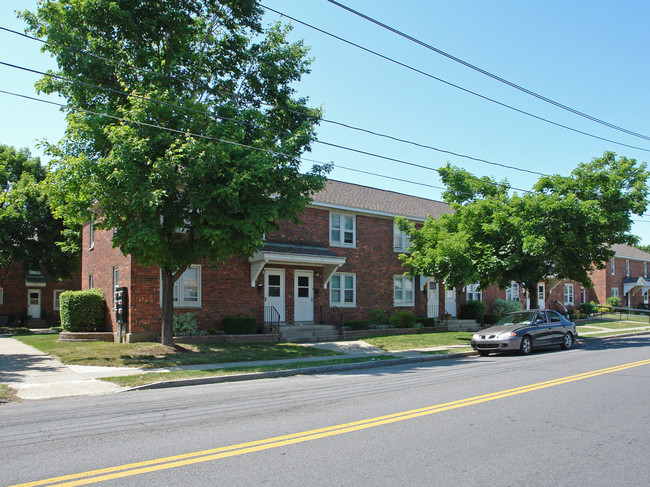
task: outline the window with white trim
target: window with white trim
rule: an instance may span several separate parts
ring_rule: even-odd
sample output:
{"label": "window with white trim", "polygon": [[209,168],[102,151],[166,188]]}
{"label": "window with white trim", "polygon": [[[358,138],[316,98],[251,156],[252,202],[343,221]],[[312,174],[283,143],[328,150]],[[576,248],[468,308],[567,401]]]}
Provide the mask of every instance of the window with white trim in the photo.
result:
{"label": "window with white trim", "polygon": [[585,289],[581,289],[581,303],[586,303],[587,301],[587,293]]}
{"label": "window with white trim", "polygon": [[53,309],[56,310],[60,310],[60,295],[65,291],[63,290],[54,290],[53,293]]}
{"label": "window with white trim", "polygon": [[355,246],[355,216],[341,213],[330,213],[330,245],[353,247]]}
{"label": "window with white trim", "polygon": [[89,227],[89,250],[92,250],[94,247],[94,216],[91,220]]}
{"label": "window with white trim", "polygon": [[88,285],[89,289],[93,289],[94,287],[94,277],[91,273],[88,278]]}
{"label": "window with white trim", "polygon": [[647,278],[648,277],[647,272],[647,262],[644,262],[644,278]]}
{"label": "window with white trim", "polygon": [[[194,308],[201,307],[201,265],[191,265],[184,272],[175,282],[173,288],[173,306],[176,308]],[[160,282],[161,294],[160,299],[162,307],[162,277]]]}
{"label": "window with white trim", "polygon": [[520,297],[519,284],[513,281],[512,281],[510,286],[506,288],[506,300],[515,301],[519,302],[520,301]]}
{"label": "window with white trim", "polygon": [[611,290],[611,296],[614,297],[619,297],[619,289],[617,287],[613,287]]}
{"label": "window with white trim", "polygon": [[335,273],[330,280],[330,304],[333,306],[348,307],[352,307],[356,306],[356,274],[350,273]]}
{"label": "window with white trim", "polygon": [[411,244],[410,236],[401,230],[397,224],[397,222],[394,222],[393,243],[394,251],[399,252],[403,252],[407,251]]}
{"label": "window with white trim", "polygon": [[466,286],[467,300],[468,301],[482,301],[482,292],[478,283],[474,283]]}
{"label": "window with white trim", "polygon": [[574,286],[572,283],[568,283],[564,285],[564,305],[574,305]]}
{"label": "window with white trim", "polygon": [[629,260],[627,260],[625,261],[626,267],[626,277],[629,277],[630,275],[630,264]]}
{"label": "window with white trim", "polygon": [[611,275],[615,275],[616,273],[615,258],[612,258],[611,261]]}
{"label": "window with white trim", "polygon": [[116,308],[117,294],[117,289],[119,286],[119,268],[120,267],[117,266],[113,267],[113,310],[117,309]]}
{"label": "window with white trim", "polygon": [[394,276],[394,306],[414,306],[414,278],[407,276]]}

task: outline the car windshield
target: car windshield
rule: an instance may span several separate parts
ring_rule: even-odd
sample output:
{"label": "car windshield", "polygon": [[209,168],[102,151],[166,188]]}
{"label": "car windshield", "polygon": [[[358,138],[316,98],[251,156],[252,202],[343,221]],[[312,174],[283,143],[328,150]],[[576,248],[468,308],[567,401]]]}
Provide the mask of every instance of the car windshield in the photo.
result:
{"label": "car windshield", "polygon": [[495,326],[500,326],[518,324],[530,324],[534,318],[537,312],[535,311],[524,311],[520,312],[514,313],[504,316],[495,323]]}

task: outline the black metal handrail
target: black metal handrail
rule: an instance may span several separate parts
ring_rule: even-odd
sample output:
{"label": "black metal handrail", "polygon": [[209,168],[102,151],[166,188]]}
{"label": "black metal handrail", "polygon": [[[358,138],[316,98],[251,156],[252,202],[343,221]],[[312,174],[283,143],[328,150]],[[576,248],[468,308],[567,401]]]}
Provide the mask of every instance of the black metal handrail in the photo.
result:
{"label": "black metal handrail", "polygon": [[280,315],[277,309],[273,306],[264,306],[259,308],[259,315],[258,322],[262,332],[266,331],[267,327],[270,333],[279,333]]}
{"label": "black metal handrail", "polygon": [[338,308],[334,306],[325,306],[321,305],[319,308],[319,323],[328,325],[333,326],[339,333],[342,329],[343,323],[343,315],[342,311]]}

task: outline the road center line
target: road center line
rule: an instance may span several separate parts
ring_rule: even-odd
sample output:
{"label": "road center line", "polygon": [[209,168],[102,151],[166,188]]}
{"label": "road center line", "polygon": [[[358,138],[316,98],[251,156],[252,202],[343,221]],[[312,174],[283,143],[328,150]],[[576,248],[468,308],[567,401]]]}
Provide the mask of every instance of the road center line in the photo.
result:
{"label": "road center line", "polygon": [[205,462],[271,449],[362,430],[469,406],[582,380],[650,364],[650,359],[640,361],[528,385],[450,402],[373,418],[281,436],[201,451],[112,467],[14,485],[13,487],[31,487],[49,485],[60,487],[68,487],[85,485]]}

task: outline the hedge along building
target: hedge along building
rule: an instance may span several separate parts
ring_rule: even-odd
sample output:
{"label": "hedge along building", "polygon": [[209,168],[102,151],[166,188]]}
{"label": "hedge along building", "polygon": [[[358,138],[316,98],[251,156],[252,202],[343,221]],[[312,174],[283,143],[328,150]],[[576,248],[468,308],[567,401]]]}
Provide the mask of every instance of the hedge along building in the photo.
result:
{"label": "hedge along building", "polygon": [[[396,310],[409,310],[419,317],[436,317],[443,312],[456,317],[462,290],[450,289],[445,292],[443,285],[425,277],[408,277],[397,256],[409,246],[408,238],[395,226],[395,217],[400,216],[422,223],[428,215],[436,218],[453,210],[442,202],[331,180],[300,216],[301,225],[280,221],[278,231],[265,236],[265,247],[253,255],[233,257],[218,263],[198,262],[187,269],[174,286],[174,313],[195,313],[199,327],[220,329],[223,316],[248,315],[266,321],[285,323],[323,323],[368,318],[372,309],[382,309],[388,316]],[[128,297],[125,313],[127,340],[134,341],[159,335],[161,316],[160,271],[156,268],[139,265],[134,258],[112,247],[112,231],[96,231],[90,222],[83,229],[82,283],[83,289],[98,288],[103,291],[107,303],[106,328],[119,331],[115,310],[115,293],[118,288],[127,287]]]}

